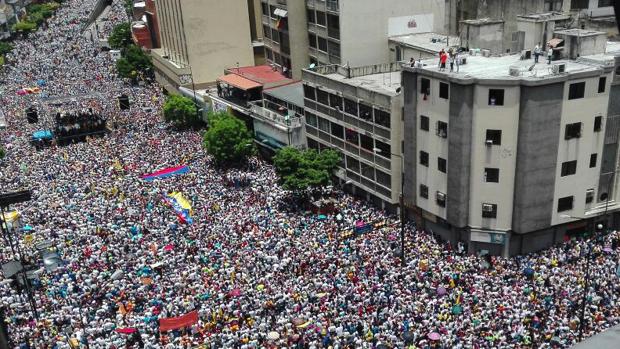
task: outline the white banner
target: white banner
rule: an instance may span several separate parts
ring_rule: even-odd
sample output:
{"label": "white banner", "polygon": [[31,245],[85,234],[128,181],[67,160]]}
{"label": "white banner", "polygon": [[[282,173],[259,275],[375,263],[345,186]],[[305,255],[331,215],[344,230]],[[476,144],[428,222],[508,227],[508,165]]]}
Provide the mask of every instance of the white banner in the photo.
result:
{"label": "white banner", "polygon": [[388,36],[393,36],[413,34],[420,33],[433,32],[433,20],[434,18],[432,13],[428,14],[414,15],[410,16],[394,17],[388,19]]}

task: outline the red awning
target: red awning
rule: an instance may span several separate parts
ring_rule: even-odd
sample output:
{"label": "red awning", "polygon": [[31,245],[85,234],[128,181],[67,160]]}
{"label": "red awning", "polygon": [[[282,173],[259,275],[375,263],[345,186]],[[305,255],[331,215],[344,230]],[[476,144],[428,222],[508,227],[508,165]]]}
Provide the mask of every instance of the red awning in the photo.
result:
{"label": "red awning", "polygon": [[248,90],[256,88],[263,86],[262,85],[254,81],[235,74],[226,74],[228,75],[221,76],[218,80],[243,90]]}
{"label": "red awning", "polygon": [[178,329],[190,326],[198,322],[198,315],[197,311],[193,311],[179,317],[163,318],[159,320],[160,324],[160,332]]}

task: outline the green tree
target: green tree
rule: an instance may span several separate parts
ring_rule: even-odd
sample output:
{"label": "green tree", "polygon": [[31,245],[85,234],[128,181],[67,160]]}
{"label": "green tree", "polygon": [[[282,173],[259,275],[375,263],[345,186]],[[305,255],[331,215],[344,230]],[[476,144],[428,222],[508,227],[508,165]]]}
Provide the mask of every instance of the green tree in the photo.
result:
{"label": "green tree", "polygon": [[255,148],[252,134],[247,128],[244,122],[229,114],[225,113],[216,113],[209,115],[208,119],[209,123],[209,128],[204,134],[203,143],[208,152],[213,156],[217,163],[221,164],[234,165],[241,164],[247,161],[248,158],[255,153]]}
{"label": "green tree", "polygon": [[123,23],[114,27],[113,31],[108,38],[108,43],[112,49],[123,50],[133,44],[132,36],[131,32],[130,23]]}
{"label": "green tree", "polygon": [[10,44],[6,42],[0,42],[0,56],[5,55],[9,53],[13,50],[13,46]]}
{"label": "green tree", "polygon": [[340,160],[339,152],[329,149],[325,150],[320,153],[312,149],[303,151],[290,147],[285,147],[277,152],[273,159],[276,171],[280,178],[280,182],[284,188],[298,193],[310,189],[316,188],[327,185],[331,182],[331,175],[337,166]]}
{"label": "green tree", "polygon": [[13,25],[13,29],[14,31],[23,32],[28,32],[33,31],[37,28],[37,24],[29,21],[21,21]]}
{"label": "green tree", "polygon": [[123,57],[117,61],[116,65],[119,75],[124,78],[136,79],[139,74],[143,74],[152,68],[151,57],[135,45],[130,45],[124,50]]}
{"label": "green tree", "polygon": [[172,122],[180,126],[192,126],[197,125],[200,121],[197,108],[193,101],[189,98],[179,95],[170,95],[163,106],[164,117],[166,121]]}
{"label": "green tree", "polygon": [[5,157],[6,153],[5,149],[2,147],[0,147],[0,159],[3,159]]}

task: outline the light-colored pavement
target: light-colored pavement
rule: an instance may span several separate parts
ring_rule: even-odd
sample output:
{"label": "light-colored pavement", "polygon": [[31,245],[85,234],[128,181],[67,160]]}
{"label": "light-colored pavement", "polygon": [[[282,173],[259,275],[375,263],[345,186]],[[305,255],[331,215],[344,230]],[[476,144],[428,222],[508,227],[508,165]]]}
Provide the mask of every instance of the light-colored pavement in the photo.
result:
{"label": "light-colored pavement", "polygon": [[616,349],[620,348],[620,325],[610,328],[609,328],[609,329],[582,342],[574,346],[572,349]]}

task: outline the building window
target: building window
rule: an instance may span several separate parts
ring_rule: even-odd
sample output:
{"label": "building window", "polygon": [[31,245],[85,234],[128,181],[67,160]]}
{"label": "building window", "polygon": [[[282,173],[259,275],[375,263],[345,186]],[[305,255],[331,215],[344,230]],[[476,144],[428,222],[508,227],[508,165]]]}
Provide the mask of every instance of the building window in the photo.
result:
{"label": "building window", "polygon": [[442,207],[446,207],[446,194],[442,192],[438,191],[436,193],[436,202],[438,206]]}
{"label": "building window", "polygon": [[570,8],[571,10],[582,9],[587,9],[589,5],[589,0],[571,0]]}
{"label": "building window", "polygon": [[329,105],[329,99],[328,92],[324,91],[320,89],[316,89],[317,102],[318,102],[324,105]]}
{"label": "building window", "polygon": [[438,169],[440,172],[447,173],[447,161],[444,159],[440,157],[438,157],[438,161],[437,163]]}
{"label": "building window", "polygon": [[343,139],[344,135],[344,130],[343,126],[340,125],[335,123],[331,123],[331,135],[340,139]]}
{"label": "building window", "polygon": [[497,130],[487,129],[486,132],[486,138],[485,143],[488,145],[501,145],[502,132],[501,130]]}
{"label": "building window", "polygon": [[361,163],[360,165],[361,167],[362,175],[367,178],[374,181],[375,179],[375,169],[373,166],[365,164],[366,163]]}
{"label": "building window", "polygon": [[346,163],[347,169],[357,173],[361,172],[360,171],[360,162],[356,159],[352,157],[348,156],[346,156]]}
{"label": "building window", "polygon": [[557,212],[559,212],[568,211],[573,209],[573,205],[574,197],[572,196],[567,196],[569,197],[564,197],[559,199],[558,201],[558,205]]}
{"label": "building window", "polygon": [[391,122],[390,117],[390,113],[379,109],[374,109],[375,123],[381,126],[388,128],[390,128]]}
{"label": "building window", "polygon": [[585,82],[579,82],[581,83],[576,83],[570,84],[569,88],[569,92],[568,99],[570,100],[583,98],[585,94]]}
{"label": "building window", "polygon": [[496,218],[497,216],[497,204],[483,203],[482,206],[482,217],[485,218]]}
{"label": "building window", "polygon": [[374,142],[372,138],[363,134],[359,134],[360,139],[361,147],[369,151],[373,152],[374,146]]}
{"label": "building window", "polygon": [[354,130],[350,129],[346,129],[346,141],[355,145],[355,146],[359,146],[359,137],[358,133]]}
{"label": "building window", "polygon": [[303,84],[304,93],[304,97],[312,100],[316,100],[315,93],[315,88],[311,86]]}
{"label": "building window", "polygon": [[484,181],[488,183],[498,183],[499,181],[499,169],[497,168],[485,168],[484,175]]}
{"label": "building window", "polygon": [[273,61],[273,53],[271,49],[265,48],[265,53],[267,60]]}
{"label": "building window", "polygon": [[329,97],[330,102],[330,106],[333,108],[335,108],[338,110],[342,110],[342,97],[339,96],[334,94],[330,94]]}
{"label": "building window", "polygon": [[581,130],[582,124],[583,123],[579,122],[577,123],[567,124],[565,128],[565,140],[569,140],[575,138],[580,138],[581,136]]}
{"label": "building window", "polygon": [[598,0],[598,8],[605,7],[613,6],[613,0]]}
{"label": "building window", "polygon": [[280,38],[279,31],[276,29],[272,28],[271,31],[271,39],[275,42],[279,43],[280,42]]}
{"label": "building window", "polygon": [[349,99],[345,98],[344,101],[344,108],[346,113],[356,116],[358,115],[358,107],[357,102],[353,101]]}
{"label": "building window", "polygon": [[327,41],[326,39],[322,37],[318,37],[318,48],[319,50],[327,53]]}
{"label": "building window", "polygon": [[330,133],[330,121],[326,119],[319,117],[317,117],[319,124],[319,129],[324,132],[329,133]]}
{"label": "building window", "polygon": [[425,78],[421,78],[421,90],[420,88],[421,94],[428,96],[430,95],[430,80]]}
{"label": "building window", "polygon": [[388,159],[391,158],[391,148],[390,144],[385,143],[378,140],[375,140],[375,147],[380,150],[377,153],[378,155]]}
{"label": "building window", "polygon": [[261,1],[261,5],[262,13],[263,15],[267,16],[269,15],[269,11],[268,6],[266,3],[262,2]]}
{"label": "building window", "polygon": [[600,132],[602,128],[602,116],[596,116],[594,122],[594,126],[593,131],[596,132]]}
{"label": "building window", "polygon": [[424,151],[420,151],[419,154],[419,160],[420,164],[426,167],[429,167],[429,155],[428,153]]}
{"label": "building window", "polygon": [[572,161],[562,162],[561,173],[562,177],[570,175],[574,175],[576,173],[577,165],[577,161],[576,160]]}
{"label": "building window", "polygon": [[308,36],[309,42],[309,46],[313,48],[317,48],[317,39],[315,34],[311,33],[309,33]]}
{"label": "building window", "polygon": [[420,183],[419,188],[420,197],[427,199],[428,199],[428,186],[424,185],[425,184],[421,184]]}
{"label": "building window", "polygon": [[592,203],[594,199],[594,189],[588,189],[586,192],[586,196],[585,203],[588,204]]}
{"label": "building window", "polygon": [[315,23],[316,21],[315,14],[314,10],[308,9],[307,12],[308,23]]}
{"label": "building window", "polygon": [[265,25],[263,25],[263,28],[264,36],[268,38],[271,38],[271,30],[269,26]]}
{"label": "building window", "polygon": [[448,124],[444,122],[440,121],[437,121],[436,128],[436,135],[437,135],[442,138],[447,138],[448,134]]}
{"label": "building window", "polygon": [[369,106],[360,102],[359,105],[359,117],[367,121],[371,121],[372,119],[372,107]]}
{"label": "building window", "polygon": [[325,13],[326,12],[316,11],[316,24],[322,26],[326,27],[326,20]]}
{"label": "building window", "polygon": [[391,176],[388,174],[382,171],[378,170],[376,170],[376,179],[377,183],[387,188],[391,188]]}
{"label": "building window", "polygon": [[606,82],[606,77],[600,77],[599,80],[598,89],[598,93],[603,93],[605,92]]}
{"label": "building window", "polygon": [[421,115],[420,118],[420,129],[422,130],[429,131],[429,118],[426,116]]}
{"label": "building window", "polygon": [[309,149],[313,149],[318,151],[319,147],[319,143],[317,141],[310,138],[307,138],[307,142],[308,146]]}
{"label": "building window", "polygon": [[589,167],[592,168],[596,167],[597,165],[597,154],[595,153],[596,154],[591,154],[590,158]]}
{"label": "building window", "polygon": [[446,83],[440,82],[439,85],[439,97],[445,99],[449,99],[449,85]]}
{"label": "building window", "polygon": [[306,121],[307,125],[317,128],[318,124],[317,116],[311,113],[307,112],[306,113]]}
{"label": "building window", "polygon": [[502,89],[490,89],[489,92],[488,105],[495,106],[503,106],[504,104],[504,90]]}

